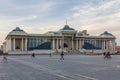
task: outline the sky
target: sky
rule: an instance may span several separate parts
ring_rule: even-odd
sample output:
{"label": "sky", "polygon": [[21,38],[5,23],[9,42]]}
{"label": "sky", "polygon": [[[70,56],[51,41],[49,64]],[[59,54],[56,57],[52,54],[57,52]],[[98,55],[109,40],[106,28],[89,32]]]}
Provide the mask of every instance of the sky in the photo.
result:
{"label": "sky", "polygon": [[66,19],[67,19],[67,24],[71,27],[78,31],[87,30],[89,35],[94,36],[98,36],[105,31],[107,31],[115,36],[116,36],[116,41],[119,46],[120,44],[120,35],[119,37],[120,31],[120,0],[0,0],[0,44],[2,44],[5,40],[5,38],[9,32],[10,32],[17,27],[19,27],[25,31],[25,32],[30,33],[41,34],[50,31],[57,31],[62,28],[64,27]]}

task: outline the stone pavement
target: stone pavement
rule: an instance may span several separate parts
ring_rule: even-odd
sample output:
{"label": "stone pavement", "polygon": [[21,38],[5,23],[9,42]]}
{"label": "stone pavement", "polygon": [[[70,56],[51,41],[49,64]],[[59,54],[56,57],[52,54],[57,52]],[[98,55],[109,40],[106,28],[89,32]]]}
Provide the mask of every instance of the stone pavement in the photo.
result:
{"label": "stone pavement", "polygon": [[119,77],[120,71],[120,56],[118,55],[114,55],[113,54],[112,59],[104,59],[102,55],[97,56],[79,55],[68,55],[64,56],[65,60],[60,60],[60,56],[58,55],[53,56],[51,57],[47,55],[39,55],[34,58],[33,58],[30,56],[8,56],[7,59],[8,59],[7,61],[3,61],[2,58],[2,56],[0,56],[0,80],[120,80],[120,75]]}

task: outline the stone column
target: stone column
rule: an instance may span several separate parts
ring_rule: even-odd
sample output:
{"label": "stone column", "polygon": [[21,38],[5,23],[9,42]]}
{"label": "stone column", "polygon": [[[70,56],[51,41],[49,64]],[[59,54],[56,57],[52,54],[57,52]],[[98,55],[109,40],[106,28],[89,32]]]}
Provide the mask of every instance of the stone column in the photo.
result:
{"label": "stone column", "polygon": [[13,38],[13,51],[15,51],[15,38]]}
{"label": "stone column", "polygon": [[110,41],[106,40],[106,49],[109,50],[109,42]]}
{"label": "stone column", "polygon": [[100,40],[98,38],[98,48],[100,48]]}
{"label": "stone column", "polygon": [[25,38],[25,51],[27,51],[27,38]]}
{"label": "stone column", "polygon": [[115,40],[113,40],[113,49],[115,52]]}
{"label": "stone column", "polygon": [[62,47],[62,40],[60,38],[60,50]]}
{"label": "stone column", "polygon": [[84,39],[82,39],[81,42],[81,47],[83,50],[84,43]]}
{"label": "stone column", "polygon": [[103,50],[105,50],[105,40],[103,40]]}
{"label": "stone column", "polygon": [[64,48],[64,36],[62,36],[62,51]]}
{"label": "stone column", "polygon": [[111,50],[113,50],[113,46],[112,41],[111,39],[110,44]]}
{"label": "stone column", "polygon": [[58,39],[56,39],[56,49],[58,49],[59,48]]}
{"label": "stone column", "polygon": [[55,39],[53,39],[52,42],[52,49],[55,49]]}
{"label": "stone column", "polygon": [[112,45],[112,40],[110,40],[110,47],[111,51],[113,46]]}
{"label": "stone column", "polygon": [[23,37],[22,39],[22,43],[21,48],[23,52],[23,45],[24,47],[23,42]]}
{"label": "stone column", "polygon": [[103,51],[104,50],[103,47],[104,44],[102,43],[104,43],[102,39],[101,42],[101,46]]}
{"label": "stone column", "polygon": [[107,49],[106,40],[104,40],[104,50],[106,50]]}
{"label": "stone column", "polygon": [[11,43],[11,39],[10,37],[9,46],[9,51],[13,50],[12,49]]}
{"label": "stone column", "polygon": [[76,40],[76,50],[78,50],[78,40]]}
{"label": "stone column", "polygon": [[81,39],[79,39],[79,49],[81,49]]}
{"label": "stone column", "polygon": [[72,49],[73,51],[74,49],[74,41],[73,40],[74,40],[72,36]]}

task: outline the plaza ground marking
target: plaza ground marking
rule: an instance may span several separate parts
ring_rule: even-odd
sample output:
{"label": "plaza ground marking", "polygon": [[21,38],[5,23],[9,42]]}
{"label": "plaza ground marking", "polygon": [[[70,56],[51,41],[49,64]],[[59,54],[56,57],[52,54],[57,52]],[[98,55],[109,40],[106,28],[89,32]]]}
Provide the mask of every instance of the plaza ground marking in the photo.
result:
{"label": "plaza ground marking", "polygon": [[[99,80],[91,77],[90,77],[78,74],[71,74],[70,76],[70,73],[66,73],[58,71],[59,70],[55,71],[51,70],[51,69],[44,67],[46,66],[37,65],[39,64],[34,64],[30,62],[25,61],[16,59],[17,58],[12,59],[14,58],[10,58],[10,59],[15,61],[26,65],[32,67],[36,69],[38,69],[45,72],[52,74],[65,79],[71,80],[82,80],[80,79],[74,79],[75,77],[76,76],[77,78],[77,76],[81,78],[83,78],[87,80]],[[72,77],[74,76],[74,78]]]}

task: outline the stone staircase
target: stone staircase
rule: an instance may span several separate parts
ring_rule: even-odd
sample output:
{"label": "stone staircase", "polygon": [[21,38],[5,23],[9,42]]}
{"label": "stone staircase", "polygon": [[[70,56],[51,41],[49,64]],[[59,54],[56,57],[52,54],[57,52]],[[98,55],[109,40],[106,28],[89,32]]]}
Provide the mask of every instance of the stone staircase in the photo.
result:
{"label": "stone staircase", "polygon": [[[68,50],[63,52],[65,53],[63,54],[68,55],[73,55],[80,54],[80,51],[78,50]],[[55,51],[57,52],[53,52],[52,54],[59,55],[61,54],[61,51]]]}

